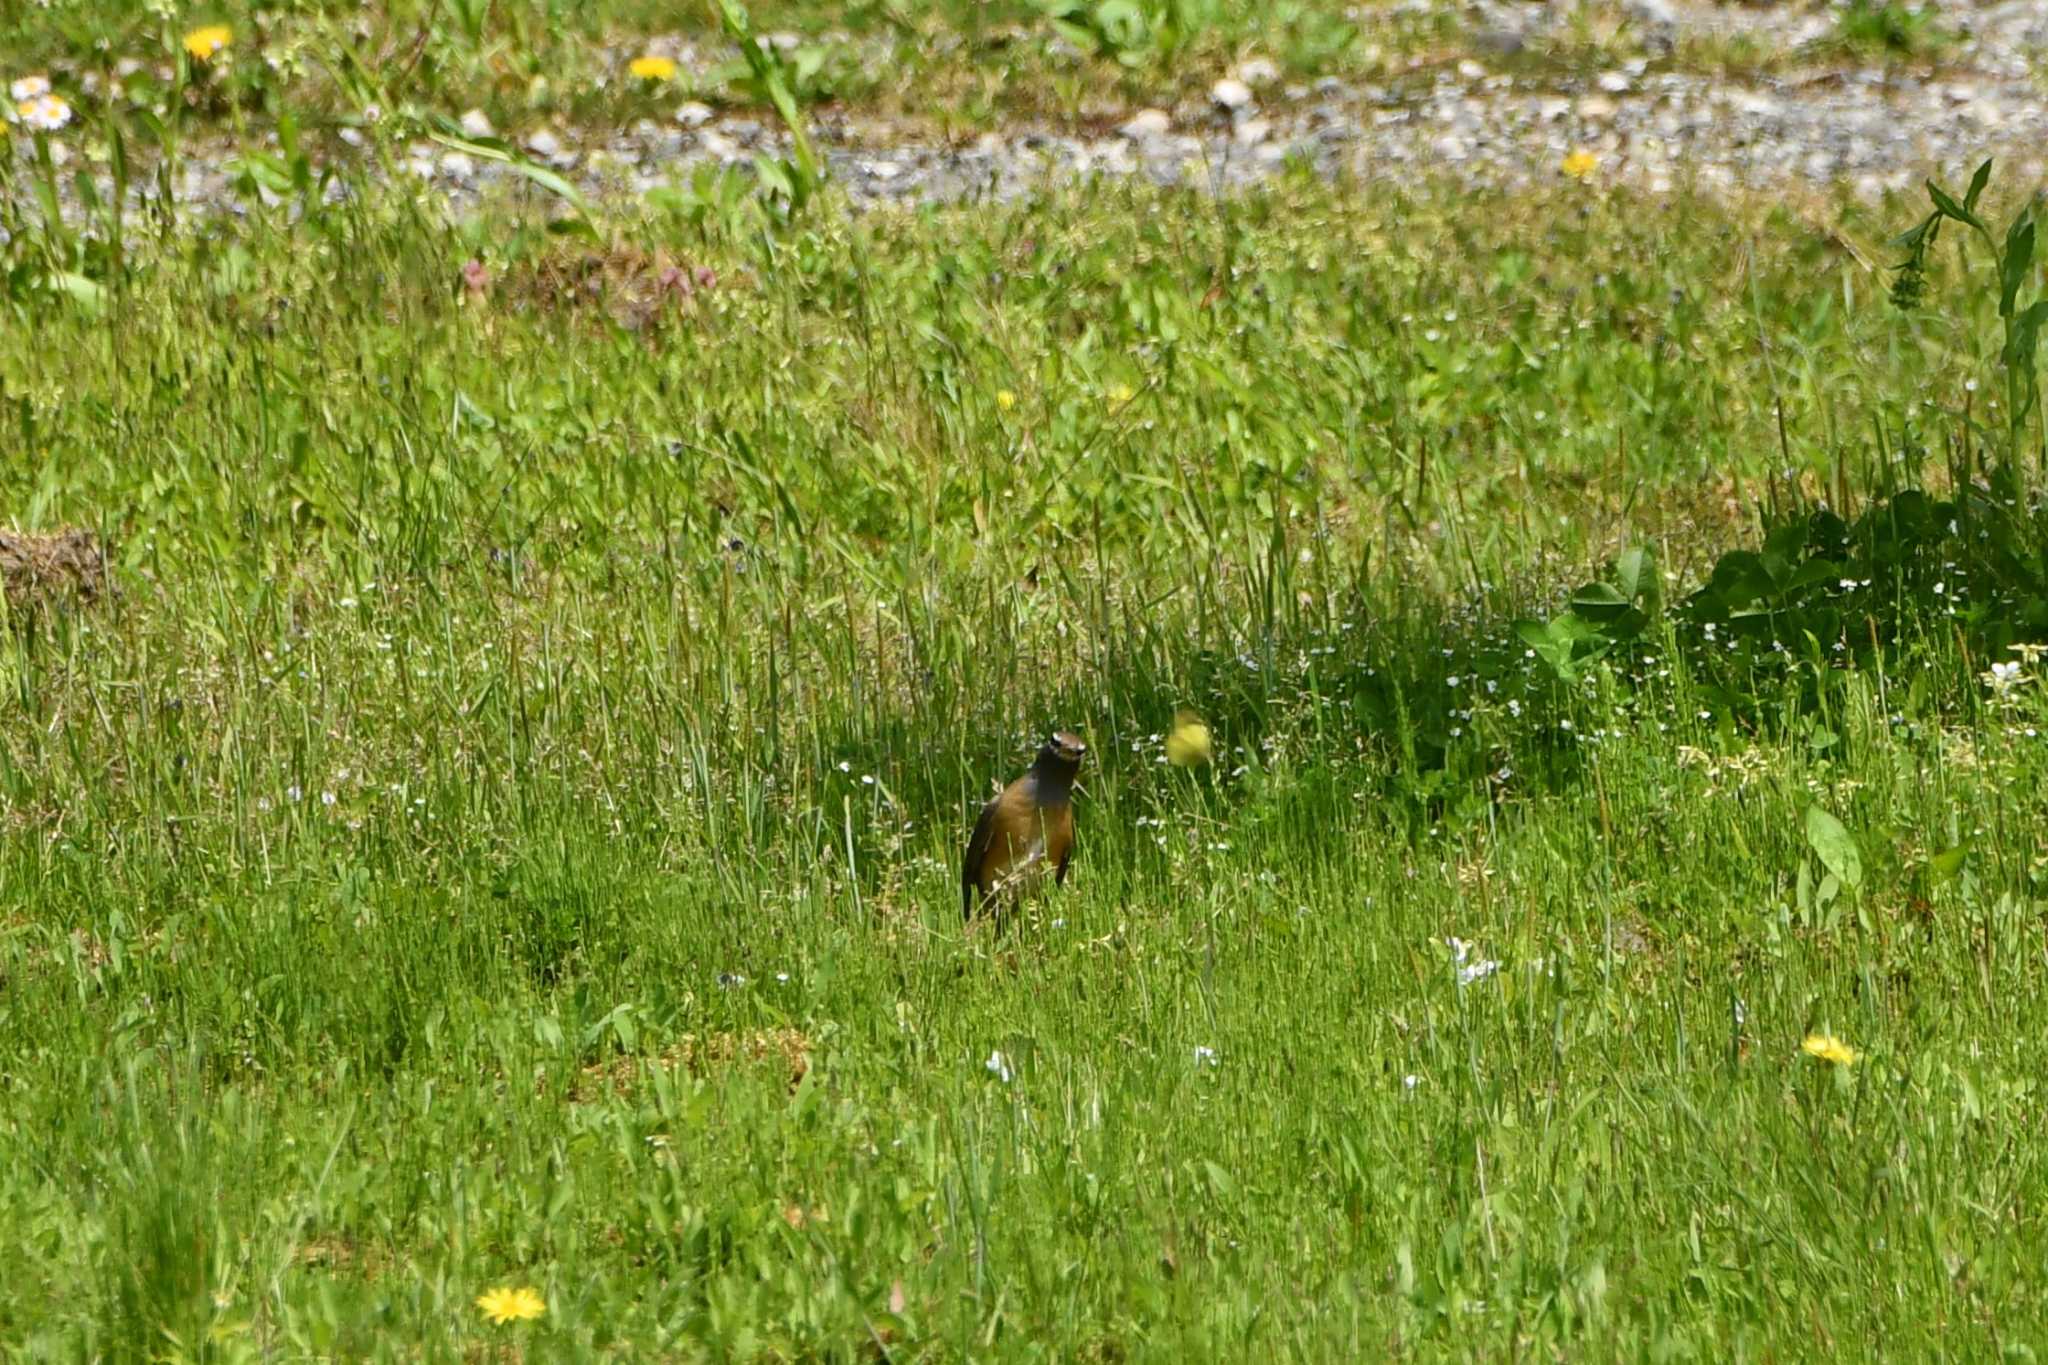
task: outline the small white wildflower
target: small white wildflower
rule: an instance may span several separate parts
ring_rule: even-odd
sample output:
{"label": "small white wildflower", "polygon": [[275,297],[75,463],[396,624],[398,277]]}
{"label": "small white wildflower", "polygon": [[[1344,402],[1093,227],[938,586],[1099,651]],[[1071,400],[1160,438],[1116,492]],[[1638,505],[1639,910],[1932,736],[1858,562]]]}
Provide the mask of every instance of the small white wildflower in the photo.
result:
{"label": "small white wildflower", "polygon": [[1484,979],[1499,970],[1499,961],[1488,959],[1468,962],[1471,953],[1472,945],[1457,937],[1449,936],[1445,941],[1452,951],[1453,965],[1457,967],[1458,984],[1462,987]]}
{"label": "small white wildflower", "polygon": [[1013,1078],[1013,1074],[1007,1061],[1002,1053],[993,1050],[984,1065],[986,1070],[1007,1085]]}
{"label": "small white wildflower", "polygon": [[1196,1045],[1193,1050],[1194,1061],[1199,1065],[1204,1064],[1213,1067],[1219,1064],[1216,1052],[1213,1048],[1200,1045]]}
{"label": "small white wildflower", "polygon": [[46,75],[34,74],[15,79],[9,87],[9,94],[18,105],[51,94],[51,85]]}
{"label": "small white wildflower", "polygon": [[286,795],[289,801],[295,803],[301,800],[303,795],[302,788],[296,784],[291,784],[286,791]]}
{"label": "small white wildflower", "polygon": [[777,982],[786,984],[790,979],[789,973],[785,972],[779,972],[774,976]]}
{"label": "small white wildflower", "polygon": [[1421,1078],[1419,1075],[1410,1073],[1404,1076],[1402,1082],[1404,1089],[1412,1091],[1419,1085]]}
{"label": "small white wildflower", "polygon": [[323,806],[332,807],[337,803],[337,799],[336,793],[330,790],[323,790],[320,795],[320,799]]}
{"label": "small white wildflower", "polygon": [[846,774],[850,774],[852,770],[852,766],[850,761],[841,760],[837,766],[839,771]]}
{"label": "small white wildflower", "polygon": [[62,97],[54,94],[45,94],[35,98],[17,102],[16,110],[21,122],[32,130],[40,132],[55,132],[71,122],[72,108]]}
{"label": "small white wildflower", "polygon": [[1459,969],[1458,976],[1458,984],[1462,987],[1469,986],[1494,974],[1499,968],[1499,962],[1491,959],[1483,959]]}

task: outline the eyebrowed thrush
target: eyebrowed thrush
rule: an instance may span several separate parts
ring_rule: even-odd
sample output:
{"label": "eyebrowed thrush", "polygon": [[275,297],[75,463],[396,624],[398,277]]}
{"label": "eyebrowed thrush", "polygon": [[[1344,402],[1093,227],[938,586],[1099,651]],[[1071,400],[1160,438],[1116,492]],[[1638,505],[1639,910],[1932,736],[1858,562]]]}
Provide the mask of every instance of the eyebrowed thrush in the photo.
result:
{"label": "eyebrowed thrush", "polygon": [[962,876],[963,918],[969,919],[1005,891],[1021,891],[1053,868],[1055,885],[1064,885],[1073,847],[1072,786],[1087,751],[1081,737],[1069,731],[1057,731],[1047,741],[1029,770],[983,807],[964,856]]}

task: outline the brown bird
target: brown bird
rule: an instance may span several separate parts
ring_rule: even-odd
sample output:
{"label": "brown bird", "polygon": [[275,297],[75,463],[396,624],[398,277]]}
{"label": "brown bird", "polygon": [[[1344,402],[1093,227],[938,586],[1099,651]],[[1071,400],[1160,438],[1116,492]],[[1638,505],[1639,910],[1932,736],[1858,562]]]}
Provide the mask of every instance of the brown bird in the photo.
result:
{"label": "brown bird", "polygon": [[1087,751],[1081,737],[1069,731],[1057,731],[1047,741],[1030,769],[983,807],[966,851],[962,870],[963,918],[970,919],[1002,891],[1022,888],[1052,866],[1056,885],[1063,885],[1073,846],[1072,785]]}

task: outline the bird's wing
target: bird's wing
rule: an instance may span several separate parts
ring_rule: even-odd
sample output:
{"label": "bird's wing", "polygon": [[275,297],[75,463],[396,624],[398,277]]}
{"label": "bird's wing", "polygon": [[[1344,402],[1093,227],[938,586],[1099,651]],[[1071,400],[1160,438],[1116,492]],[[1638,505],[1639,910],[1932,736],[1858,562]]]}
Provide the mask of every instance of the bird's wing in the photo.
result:
{"label": "bird's wing", "polygon": [[1059,813],[1057,829],[1048,831],[1049,842],[1057,842],[1057,857],[1055,877],[1055,885],[1063,887],[1071,859],[1073,847],[1073,822],[1070,808],[1062,808]]}
{"label": "bird's wing", "polygon": [[996,822],[996,813],[1001,799],[998,795],[983,806],[964,855],[962,873],[963,918],[972,918],[980,889],[979,875],[994,837]]}

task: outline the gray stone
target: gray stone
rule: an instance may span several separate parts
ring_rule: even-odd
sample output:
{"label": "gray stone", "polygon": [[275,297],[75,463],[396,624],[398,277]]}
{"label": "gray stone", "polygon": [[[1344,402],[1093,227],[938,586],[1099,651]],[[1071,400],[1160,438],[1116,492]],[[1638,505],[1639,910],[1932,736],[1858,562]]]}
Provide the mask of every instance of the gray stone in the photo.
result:
{"label": "gray stone", "polygon": [[1249,85],[1238,79],[1226,77],[1215,82],[1211,88],[1209,96],[1212,103],[1233,114],[1250,108],[1254,103],[1255,97]]}
{"label": "gray stone", "polygon": [[1274,83],[1280,78],[1280,68],[1272,60],[1262,57],[1252,57],[1238,63],[1235,74],[1238,79],[1251,87],[1260,88]]}
{"label": "gray stone", "polygon": [[1165,111],[1154,108],[1142,109],[1118,128],[1118,133],[1128,140],[1140,142],[1162,138],[1171,130],[1172,120]]}

